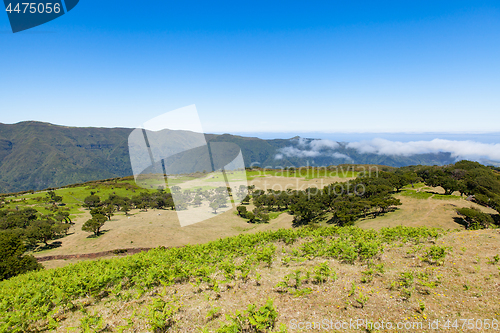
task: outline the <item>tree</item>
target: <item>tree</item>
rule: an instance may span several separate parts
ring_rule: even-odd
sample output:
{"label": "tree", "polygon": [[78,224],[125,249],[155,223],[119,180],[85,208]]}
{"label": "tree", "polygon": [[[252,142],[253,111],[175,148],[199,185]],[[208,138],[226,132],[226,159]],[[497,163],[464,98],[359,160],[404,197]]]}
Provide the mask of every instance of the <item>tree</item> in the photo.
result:
{"label": "tree", "polygon": [[57,230],[53,227],[55,223],[47,220],[38,220],[33,222],[32,222],[26,230],[25,234],[28,241],[32,246],[36,246],[37,243],[43,242],[48,247],[48,241],[54,238],[57,234]]}
{"label": "tree", "polygon": [[210,199],[212,199],[210,204],[209,205],[214,211],[215,215],[217,213],[217,209],[222,208],[220,207],[225,207],[227,202],[227,197],[223,194],[216,194],[215,196]]}
{"label": "tree", "polygon": [[248,212],[246,215],[246,218],[250,220],[249,221],[250,223],[254,223],[256,218],[256,217],[252,212]]}
{"label": "tree", "polygon": [[97,207],[90,210],[90,213],[92,217],[98,214],[103,215],[105,215],[104,209],[101,205],[100,207]]}
{"label": "tree", "polygon": [[167,194],[165,198],[165,206],[170,208],[172,210],[176,209],[175,208],[175,203],[171,194]]}
{"label": "tree", "polygon": [[280,206],[284,206],[287,210],[290,202],[290,197],[288,193],[284,191],[283,191],[281,192],[280,192],[277,198],[277,202],[278,210],[280,210]]}
{"label": "tree", "polygon": [[217,214],[217,209],[221,208],[220,207],[219,203],[216,201],[212,201],[209,205],[209,207],[213,209],[214,213]]}
{"label": "tree", "polygon": [[158,209],[163,209],[166,205],[167,203],[165,199],[161,197],[160,197],[156,199],[156,202],[155,207]]}
{"label": "tree", "polygon": [[4,280],[29,271],[43,269],[42,265],[38,263],[34,257],[30,255],[24,255],[25,251],[25,248],[20,238],[13,234],[2,232],[0,235],[0,258],[2,258],[0,262],[0,281]]}
{"label": "tree", "polygon": [[248,195],[247,194],[243,200],[242,199],[242,204],[249,204],[250,200],[250,196]]}
{"label": "tree", "polygon": [[302,195],[298,202],[291,205],[290,208],[291,213],[294,215],[294,224],[299,225],[304,225],[312,222],[313,223],[319,221],[325,214],[325,209],[324,205],[320,202],[312,199],[308,199],[306,195]]}
{"label": "tree", "polygon": [[100,197],[94,194],[89,195],[91,196],[87,196],[84,200],[84,206],[89,208],[93,208],[99,205],[100,201]]}
{"label": "tree", "polygon": [[54,191],[49,191],[47,194],[47,200],[52,203],[62,202],[62,196],[58,196]]}
{"label": "tree", "polygon": [[268,213],[262,209],[255,208],[253,211],[253,214],[255,218],[259,220],[263,223],[267,223],[270,221],[270,217]]}
{"label": "tree", "polygon": [[173,186],[170,188],[172,193],[179,193],[181,191],[181,187],[177,186]]}
{"label": "tree", "polygon": [[375,207],[379,208],[379,212],[376,214],[383,214],[389,211],[391,207],[395,206],[400,205],[402,204],[400,200],[393,197],[389,195],[390,196],[384,196],[374,197],[372,201]]}
{"label": "tree", "polygon": [[454,192],[460,189],[459,181],[451,176],[453,170],[449,168],[447,169],[433,167],[431,168],[426,168],[420,171],[419,174],[424,180],[425,184],[428,186],[434,187],[441,186],[445,191],[445,195],[450,195]]}
{"label": "tree", "polygon": [[238,215],[241,217],[245,217],[247,213],[247,208],[244,206],[238,206],[237,209]]}
{"label": "tree", "polygon": [[121,210],[122,211],[124,212],[127,217],[128,215],[128,213],[131,209],[131,205],[130,207],[129,203],[126,202],[122,207]]}
{"label": "tree", "polygon": [[198,195],[194,198],[193,203],[194,205],[198,207],[201,206],[202,202],[202,200],[201,196]]}
{"label": "tree", "polygon": [[107,204],[103,209],[103,215],[104,215],[109,219],[107,220],[111,220],[111,217],[114,216],[115,208],[115,206],[111,204]]}
{"label": "tree", "polygon": [[55,224],[51,227],[54,231],[55,236],[66,236],[70,227],[68,224],[58,223],[53,223]]}
{"label": "tree", "polygon": [[82,230],[88,232],[93,232],[96,237],[100,234],[100,230],[104,225],[107,219],[104,215],[98,214],[97,214],[85,222],[82,227]]}
{"label": "tree", "polygon": [[58,221],[60,222],[64,221],[66,223],[70,224],[72,223],[69,212],[57,212],[57,213],[54,218]]}
{"label": "tree", "polygon": [[409,184],[409,183],[402,173],[394,173],[390,179],[389,180],[394,188],[396,189],[396,192],[400,192],[403,187]]}
{"label": "tree", "polygon": [[135,205],[137,209],[139,209],[143,211],[147,212],[148,208],[148,206],[146,202],[140,202]]}

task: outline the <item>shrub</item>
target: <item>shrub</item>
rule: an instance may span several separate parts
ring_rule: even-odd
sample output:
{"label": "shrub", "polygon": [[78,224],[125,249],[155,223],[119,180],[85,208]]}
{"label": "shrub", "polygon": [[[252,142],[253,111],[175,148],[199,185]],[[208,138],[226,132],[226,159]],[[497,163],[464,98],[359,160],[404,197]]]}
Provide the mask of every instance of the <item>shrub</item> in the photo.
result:
{"label": "shrub", "polygon": [[241,313],[238,311],[232,316],[227,315],[226,319],[230,322],[225,324],[216,331],[219,333],[247,332],[264,333],[269,331],[269,330],[274,328],[278,314],[278,313],[274,307],[272,299],[268,299],[265,305],[257,309],[257,305],[250,304],[245,312]]}
{"label": "shrub", "polygon": [[465,221],[467,225],[466,224],[467,229],[474,230],[483,229],[487,228],[494,223],[493,218],[488,214],[482,212],[476,208],[462,208],[457,210],[457,213],[462,216]]}
{"label": "shrub", "polygon": [[448,247],[443,247],[435,245],[427,249],[426,250],[423,257],[421,259],[424,261],[434,265],[443,265],[444,263],[444,259],[446,255],[450,250],[450,248]]}
{"label": "shrub", "polygon": [[13,234],[5,233],[0,233],[0,258],[2,258],[0,262],[0,280],[8,279],[15,276],[29,271],[43,269],[42,265],[38,263],[34,257],[30,255],[24,255],[25,248],[21,240]]}

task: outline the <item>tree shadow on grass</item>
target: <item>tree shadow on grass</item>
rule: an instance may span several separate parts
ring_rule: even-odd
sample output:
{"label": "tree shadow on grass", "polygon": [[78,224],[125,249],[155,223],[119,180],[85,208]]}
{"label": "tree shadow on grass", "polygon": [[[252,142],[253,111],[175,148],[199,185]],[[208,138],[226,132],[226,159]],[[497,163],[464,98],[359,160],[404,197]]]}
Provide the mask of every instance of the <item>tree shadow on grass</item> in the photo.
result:
{"label": "tree shadow on grass", "polygon": [[469,225],[468,224],[462,217],[453,217],[454,222],[463,226],[467,229]]}
{"label": "tree shadow on grass", "polygon": [[86,237],[86,238],[90,239],[95,238],[97,238],[110,231],[110,229],[106,230],[104,230],[100,231],[98,235],[92,234]]}
{"label": "tree shadow on grass", "polygon": [[495,225],[498,226],[500,226],[500,214],[490,214],[490,216],[491,216],[493,220]]}
{"label": "tree shadow on grass", "polygon": [[62,246],[62,242],[58,241],[56,241],[49,244],[38,247],[35,251],[36,252],[40,252],[42,251],[54,249]]}
{"label": "tree shadow on grass", "polygon": [[54,236],[53,239],[55,240],[59,239],[64,238],[66,237],[74,234],[74,232],[70,233],[64,234]]}

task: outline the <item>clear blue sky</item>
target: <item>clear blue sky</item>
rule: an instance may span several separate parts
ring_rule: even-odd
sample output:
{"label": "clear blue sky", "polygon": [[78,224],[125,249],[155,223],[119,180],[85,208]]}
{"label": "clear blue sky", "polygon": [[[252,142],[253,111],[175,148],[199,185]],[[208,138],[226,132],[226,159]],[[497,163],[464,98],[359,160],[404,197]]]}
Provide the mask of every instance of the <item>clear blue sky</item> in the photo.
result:
{"label": "clear blue sky", "polygon": [[34,120],[74,126],[133,127],[165,112],[191,104],[196,104],[206,132],[422,132],[449,131],[483,132],[500,130],[500,1],[232,1],[102,1],[80,0],[80,4],[68,14],[45,25],[12,35],[6,13],[0,13],[0,123]]}

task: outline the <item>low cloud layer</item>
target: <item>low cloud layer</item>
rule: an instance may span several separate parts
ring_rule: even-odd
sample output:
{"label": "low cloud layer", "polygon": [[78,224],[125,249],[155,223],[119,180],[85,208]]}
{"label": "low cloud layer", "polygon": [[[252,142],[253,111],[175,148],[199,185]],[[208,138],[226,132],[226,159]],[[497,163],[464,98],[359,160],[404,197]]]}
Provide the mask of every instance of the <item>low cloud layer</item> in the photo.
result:
{"label": "low cloud layer", "polygon": [[[500,161],[500,144],[491,144],[472,141],[459,141],[439,139],[435,139],[431,141],[415,141],[407,142],[393,141],[377,138],[369,141],[353,142],[349,143],[344,147],[356,150],[359,154],[371,154],[393,156],[411,156],[421,154],[450,153],[453,158],[460,159],[466,159],[480,161]],[[341,144],[330,140],[314,140],[299,138],[296,145],[279,149],[275,159],[279,160],[285,157],[305,158],[326,157],[338,158],[352,160],[349,156],[336,151],[341,148]]]}
{"label": "low cloud layer", "polygon": [[391,141],[379,138],[369,141],[355,142],[347,144],[347,148],[355,149],[360,153],[370,153],[380,155],[391,155],[408,156],[420,154],[446,152],[451,153],[452,157],[459,159],[462,158],[466,159],[479,160],[485,159],[489,160],[500,161],[500,144],[489,144],[471,141],[456,141],[439,139],[435,139],[431,141],[419,141],[405,142]]}

